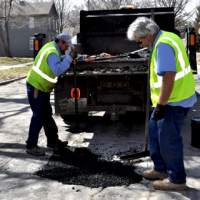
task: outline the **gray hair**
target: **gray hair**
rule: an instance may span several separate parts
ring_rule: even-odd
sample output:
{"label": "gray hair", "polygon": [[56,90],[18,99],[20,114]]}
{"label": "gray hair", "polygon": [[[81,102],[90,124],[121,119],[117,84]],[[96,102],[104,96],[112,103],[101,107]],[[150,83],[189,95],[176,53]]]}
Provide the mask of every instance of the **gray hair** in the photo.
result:
{"label": "gray hair", "polygon": [[158,33],[160,30],[159,26],[153,21],[148,18],[144,17],[139,17],[131,24],[130,25],[127,32],[127,36],[129,40],[135,40],[135,38],[137,38],[146,37],[149,33],[151,37],[152,36]]}

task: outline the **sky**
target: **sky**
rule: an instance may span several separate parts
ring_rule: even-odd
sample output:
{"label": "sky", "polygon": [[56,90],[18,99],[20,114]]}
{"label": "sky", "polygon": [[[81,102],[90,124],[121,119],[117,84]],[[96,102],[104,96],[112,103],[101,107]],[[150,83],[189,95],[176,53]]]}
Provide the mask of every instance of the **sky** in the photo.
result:
{"label": "sky", "polygon": [[[188,3],[189,8],[187,9],[189,10],[193,10],[194,7],[198,5],[200,6],[200,0],[190,0],[190,3]],[[196,14],[197,13],[195,13],[192,18],[194,20],[195,20]]]}

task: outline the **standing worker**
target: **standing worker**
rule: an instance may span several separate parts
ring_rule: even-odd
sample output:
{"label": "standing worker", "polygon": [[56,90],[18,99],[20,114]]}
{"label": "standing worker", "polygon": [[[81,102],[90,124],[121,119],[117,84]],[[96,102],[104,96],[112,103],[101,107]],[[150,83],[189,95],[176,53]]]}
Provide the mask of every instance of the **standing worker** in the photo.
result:
{"label": "standing worker", "polygon": [[60,33],[57,37],[53,42],[48,43],[42,47],[35,59],[33,66],[30,71],[27,77],[27,90],[29,102],[33,113],[30,124],[29,131],[29,135],[27,141],[26,152],[36,156],[40,156],[45,154],[44,150],[37,146],[38,141],[39,133],[42,127],[44,127],[44,131],[47,138],[47,147],[52,148],[64,147],[68,144],[58,139],[58,129],[54,120],[52,117],[52,109],[50,103],[50,94],[54,87],[57,81],[57,77],[67,70],[70,66],[71,62],[77,57],[77,52],[72,52],[65,58],[61,62],[61,55],[70,47],[74,48],[71,41],[71,36],[66,33]]}
{"label": "standing worker", "polygon": [[186,176],[183,159],[183,144],[180,132],[185,118],[189,110],[197,101],[195,91],[195,83],[191,69],[184,46],[180,38],[176,34],[160,30],[159,26],[153,21],[145,17],[139,17],[130,25],[127,32],[127,36],[129,40],[134,40],[142,47],[147,47],[151,50],[150,73],[150,80],[151,98],[154,109],[149,122],[149,147],[151,160],[153,161],[154,165],[153,169],[144,171],[143,176],[148,179],[157,180],[153,182],[154,188],[160,190],[186,190]]}

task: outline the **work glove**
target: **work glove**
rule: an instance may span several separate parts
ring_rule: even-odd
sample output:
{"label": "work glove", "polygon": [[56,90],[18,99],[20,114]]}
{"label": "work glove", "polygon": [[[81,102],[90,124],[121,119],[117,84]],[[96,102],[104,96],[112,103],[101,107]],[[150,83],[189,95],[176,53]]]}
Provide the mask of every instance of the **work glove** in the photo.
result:
{"label": "work glove", "polygon": [[69,52],[71,53],[69,54],[72,58],[73,59],[77,58],[77,52],[75,51],[71,51],[73,52]]}
{"label": "work glove", "polygon": [[156,108],[155,106],[154,115],[154,119],[157,121],[162,119],[165,118],[165,108],[166,106],[165,105],[157,104]]}

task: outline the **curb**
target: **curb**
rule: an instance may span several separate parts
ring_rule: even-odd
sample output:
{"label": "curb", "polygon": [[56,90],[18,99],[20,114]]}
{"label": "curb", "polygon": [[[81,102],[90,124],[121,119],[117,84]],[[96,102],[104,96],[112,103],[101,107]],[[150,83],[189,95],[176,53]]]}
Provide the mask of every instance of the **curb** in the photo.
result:
{"label": "curb", "polygon": [[26,78],[28,76],[24,76],[16,79],[12,79],[4,82],[0,82],[0,86],[3,85],[5,85],[16,81],[19,80]]}

